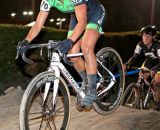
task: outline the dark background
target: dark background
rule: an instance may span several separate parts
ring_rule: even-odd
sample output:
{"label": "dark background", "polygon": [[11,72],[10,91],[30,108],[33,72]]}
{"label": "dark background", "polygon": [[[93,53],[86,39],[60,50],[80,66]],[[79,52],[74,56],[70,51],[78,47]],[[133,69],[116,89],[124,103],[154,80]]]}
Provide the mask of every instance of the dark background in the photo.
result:
{"label": "dark background", "polygon": [[[141,27],[152,23],[153,24],[157,26],[157,28],[160,28],[160,10],[159,6],[160,4],[160,0],[100,0],[101,2],[105,7],[107,11],[108,18],[107,19],[107,26],[106,26],[104,31],[111,32],[118,32],[125,31],[140,30]],[[36,17],[39,10],[41,0],[9,0],[11,1],[5,0],[1,0],[0,5],[0,23],[12,23],[25,24],[35,20]],[[53,7],[46,23],[45,26],[50,26],[56,28],[58,28],[57,24],[56,26],[56,21],[52,23],[48,20],[51,18],[57,19],[58,17],[62,18],[62,17],[66,18],[66,22],[64,22],[63,26],[64,30],[68,28],[69,19],[70,15],[61,13],[55,9]],[[34,14],[33,16],[23,16],[22,12],[26,10],[27,11],[33,10]],[[153,2],[155,1],[154,12],[152,16],[151,14],[152,6],[152,2]],[[15,11],[16,15],[13,19],[10,14]]]}

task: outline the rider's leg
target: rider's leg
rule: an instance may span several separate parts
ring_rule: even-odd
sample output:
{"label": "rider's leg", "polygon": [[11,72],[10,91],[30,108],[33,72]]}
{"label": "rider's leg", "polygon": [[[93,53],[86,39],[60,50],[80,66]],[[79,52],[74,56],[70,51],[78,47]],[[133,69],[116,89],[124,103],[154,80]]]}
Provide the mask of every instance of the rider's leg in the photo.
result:
{"label": "rider's leg", "polygon": [[[87,84],[87,78],[84,64],[84,60],[80,57],[76,57],[78,58],[73,58],[70,60],[74,63],[74,67],[77,71],[82,79],[82,82],[85,84]],[[68,33],[67,38],[70,38],[71,35],[72,37],[73,31],[75,28],[77,24],[77,20],[75,14],[73,14],[75,13],[71,14],[71,18],[70,22],[69,29]],[[72,54],[74,53],[78,53],[80,52],[80,48],[81,44],[80,46],[82,40],[81,40],[82,38],[80,37],[78,41],[79,42],[76,42],[72,49],[68,52],[71,54],[72,52]]]}
{"label": "rider's leg", "polygon": [[153,88],[153,93],[155,104],[156,105],[154,109],[156,110],[160,110],[160,72],[159,72],[154,76],[152,84]]}
{"label": "rider's leg", "polygon": [[[87,83],[87,76],[85,68],[84,61],[82,58],[83,57],[79,57],[75,58],[71,58],[72,63],[73,61],[74,67],[79,74],[82,79],[82,81],[84,85],[84,87]],[[70,54],[79,53],[80,51],[80,45],[82,40],[79,40],[73,47],[69,52]]]}
{"label": "rider's leg", "polygon": [[96,57],[94,51],[96,43],[100,35],[96,30],[91,29],[87,29],[84,34],[81,45],[81,48],[84,56],[85,62],[85,67],[87,72],[88,86],[87,84],[86,96],[83,101],[82,104],[82,105],[86,106],[90,106],[95,101],[96,97],[96,87],[97,71],[97,64]]}

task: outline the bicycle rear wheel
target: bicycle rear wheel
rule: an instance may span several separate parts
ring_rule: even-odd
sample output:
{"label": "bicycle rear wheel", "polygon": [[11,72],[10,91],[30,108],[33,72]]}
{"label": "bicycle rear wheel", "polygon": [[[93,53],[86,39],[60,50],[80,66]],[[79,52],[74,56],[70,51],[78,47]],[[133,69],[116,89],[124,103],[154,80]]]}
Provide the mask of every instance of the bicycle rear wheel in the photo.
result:
{"label": "bicycle rear wheel", "polygon": [[139,86],[135,83],[131,83],[126,89],[124,93],[122,101],[122,105],[127,107],[138,108],[139,110],[140,106],[140,96],[138,90]]}
{"label": "bicycle rear wheel", "polygon": [[98,98],[94,104],[94,109],[100,114],[105,115],[113,113],[117,108],[119,105],[121,101],[124,87],[125,81],[125,77],[123,67],[122,69],[123,63],[120,56],[117,51],[112,48],[108,47],[105,48],[101,49],[96,55],[97,59],[101,62],[98,62],[98,77],[100,85],[97,90],[97,94],[98,94],[107,88],[109,84],[111,81],[111,76],[106,69],[107,68],[115,77],[116,81],[112,87],[107,91],[99,96],[98,97]]}
{"label": "bicycle rear wheel", "polygon": [[[54,76],[53,72],[46,72],[48,71],[41,73],[34,78],[30,83],[25,91],[24,95],[23,96],[20,108],[20,130],[65,130],[68,128],[70,116],[70,96],[69,91],[65,82],[62,78],[59,78],[59,85],[58,92],[56,96],[56,102],[53,106],[53,91],[54,81],[56,77]],[[44,94],[46,86],[45,85],[46,83],[50,85],[49,90],[46,97],[46,99],[44,102]]]}

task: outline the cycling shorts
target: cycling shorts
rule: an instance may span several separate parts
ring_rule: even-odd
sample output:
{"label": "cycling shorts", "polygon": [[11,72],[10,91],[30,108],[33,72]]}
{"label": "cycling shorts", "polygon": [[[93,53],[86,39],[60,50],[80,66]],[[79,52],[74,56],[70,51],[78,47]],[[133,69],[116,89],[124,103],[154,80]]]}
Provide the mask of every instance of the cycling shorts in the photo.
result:
{"label": "cycling shorts", "polygon": [[[101,34],[103,30],[102,29],[106,21],[106,12],[104,7],[102,7],[104,6],[100,4],[98,5],[97,6],[95,10],[95,8],[88,10],[87,15],[87,24],[86,29],[93,29],[100,33]],[[77,20],[74,12],[73,14],[72,12],[71,17],[70,24],[69,26],[68,37],[72,35],[70,34],[72,34],[74,29],[77,24]]]}

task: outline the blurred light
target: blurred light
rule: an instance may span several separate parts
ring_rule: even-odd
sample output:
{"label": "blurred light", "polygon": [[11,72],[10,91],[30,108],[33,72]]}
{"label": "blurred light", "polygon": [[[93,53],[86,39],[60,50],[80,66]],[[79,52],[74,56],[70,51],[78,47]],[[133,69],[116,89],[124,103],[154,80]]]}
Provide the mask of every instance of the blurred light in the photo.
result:
{"label": "blurred light", "polygon": [[64,21],[63,22],[67,20],[64,18],[60,20]]}
{"label": "blurred light", "polygon": [[35,23],[35,21],[32,22],[24,26],[28,26],[32,27]]}
{"label": "blurred light", "polygon": [[50,19],[50,22],[54,22],[54,19]]}
{"label": "blurred light", "polygon": [[57,18],[58,23],[57,21],[56,25],[59,25],[59,29],[62,29],[62,25],[65,20],[66,22],[66,19],[64,18]]}
{"label": "blurred light", "polygon": [[57,21],[63,21],[63,22],[67,20],[64,18],[57,18]]}
{"label": "blurred light", "polygon": [[28,14],[29,15],[33,15],[33,11],[29,11]]}
{"label": "blurred light", "polygon": [[11,17],[15,17],[16,15],[16,13],[12,12],[11,15]]}
{"label": "blurred light", "polygon": [[62,19],[58,18],[57,17],[57,21],[60,21]]}
{"label": "blurred light", "polygon": [[28,15],[28,12],[27,11],[23,11],[23,15]]}
{"label": "blurred light", "polygon": [[29,15],[29,16],[33,15],[33,11],[23,11],[23,15],[26,15],[24,16]]}

